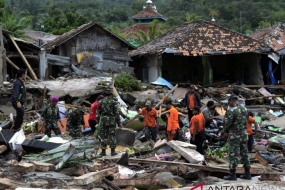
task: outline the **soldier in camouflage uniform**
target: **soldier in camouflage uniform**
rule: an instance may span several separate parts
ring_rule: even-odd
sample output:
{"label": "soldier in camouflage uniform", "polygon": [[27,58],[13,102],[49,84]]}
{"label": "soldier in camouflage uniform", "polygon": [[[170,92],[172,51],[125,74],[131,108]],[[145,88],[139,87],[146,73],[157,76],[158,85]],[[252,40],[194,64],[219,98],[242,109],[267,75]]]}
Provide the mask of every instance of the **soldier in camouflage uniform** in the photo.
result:
{"label": "soldier in camouflage uniform", "polygon": [[50,103],[45,105],[45,106],[42,113],[42,117],[44,118],[45,126],[45,133],[50,139],[51,135],[51,130],[53,130],[56,135],[60,135],[61,133],[60,129],[59,128],[57,122],[58,120],[60,123],[62,128],[63,128],[63,124],[61,122],[59,115],[59,108],[57,107],[58,99],[57,97],[53,97]]}
{"label": "soldier in camouflage uniform", "polygon": [[[236,172],[236,168],[240,160],[244,165],[245,173],[240,177],[243,179],[251,179],[250,170],[250,162],[249,158],[247,154],[247,138],[248,138],[246,129],[247,125],[247,112],[245,108],[241,105],[237,105],[238,97],[236,96],[231,96],[229,99],[229,106],[224,119],[224,132],[228,134],[229,150],[228,149],[229,161],[230,175],[223,178],[226,180],[237,180],[235,172]],[[239,158],[241,155],[241,159]]]}
{"label": "soldier in camouflage uniform", "polygon": [[82,106],[81,108],[79,108],[70,112],[67,117],[67,131],[68,131],[70,136],[74,138],[78,138],[82,137],[82,132],[81,127],[82,125],[85,126],[84,117],[85,110]]}
{"label": "soldier in camouflage uniform", "polygon": [[105,98],[99,101],[98,108],[96,114],[96,118],[100,118],[99,119],[100,130],[99,132],[100,148],[102,149],[101,156],[106,156],[106,150],[108,141],[109,139],[109,143],[111,150],[111,155],[113,156],[118,154],[115,152],[116,144],[116,123],[121,127],[120,119],[117,107],[116,108],[117,103],[114,101],[113,96],[112,89],[108,88],[105,91]]}

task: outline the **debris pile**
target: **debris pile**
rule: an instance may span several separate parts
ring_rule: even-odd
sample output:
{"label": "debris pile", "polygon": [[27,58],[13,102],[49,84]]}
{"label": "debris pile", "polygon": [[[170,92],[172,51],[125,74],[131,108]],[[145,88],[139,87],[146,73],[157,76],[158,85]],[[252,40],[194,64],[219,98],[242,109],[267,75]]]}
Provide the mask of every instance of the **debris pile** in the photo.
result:
{"label": "debris pile", "polygon": [[[125,92],[121,89],[114,89],[114,93],[121,105],[121,111],[130,118],[134,117],[144,105],[145,100],[151,100],[159,116],[168,112],[162,102],[168,99],[172,100],[175,108],[179,111],[179,115],[183,126],[180,130],[180,139],[167,142],[166,126],[163,121],[159,118],[158,137],[158,142],[146,141],[143,131],[143,123],[138,120],[129,122],[125,119],[121,118],[125,128],[117,128],[117,146],[116,150],[119,154],[112,157],[108,148],[106,156],[101,157],[98,153],[100,149],[98,140],[94,138],[88,125],[88,109],[98,95],[102,94],[105,87],[111,85],[113,81],[111,77],[100,78],[96,77],[84,78],[69,74],[51,81],[30,81],[26,86],[30,96],[25,116],[25,121],[22,128],[18,133],[10,130],[13,118],[9,112],[1,113],[0,158],[1,171],[0,189],[30,189],[34,188],[51,189],[91,189],[95,188],[108,189],[157,189],[192,188],[203,183],[207,185],[228,184],[220,178],[230,172],[228,168],[229,163],[227,154],[228,144],[222,135],[222,127],[215,129],[205,128],[207,139],[204,144],[205,155],[198,153],[195,145],[189,143],[190,137],[187,109],[184,107],[183,100],[188,89],[184,84],[173,85],[161,78],[151,84],[141,84],[143,91],[131,92]],[[284,181],[284,168],[285,138],[284,129],[285,117],[283,111],[285,107],[283,99],[284,87],[267,88],[260,86],[239,86],[225,82],[206,86],[194,85],[195,89],[201,96],[202,108],[212,99],[215,103],[215,116],[222,121],[227,105],[227,100],[234,88],[239,88],[241,92],[240,98],[245,100],[248,111],[255,113],[255,120],[259,125],[258,131],[253,128],[255,140],[252,152],[248,153],[252,164],[251,173],[258,181]],[[62,135],[49,138],[43,134],[45,129],[41,117],[41,110],[47,95],[60,97],[62,101],[58,106],[63,107],[68,111],[83,105],[87,108],[85,114],[85,124],[82,128],[83,138],[79,139],[72,139],[66,132],[66,126],[62,129]],[[238,165],[236,173],[241,175],[244,171],[242,165]],[[6,105],[10,98],[6,96]],[[6,88],[10,87],[7,83]]]}

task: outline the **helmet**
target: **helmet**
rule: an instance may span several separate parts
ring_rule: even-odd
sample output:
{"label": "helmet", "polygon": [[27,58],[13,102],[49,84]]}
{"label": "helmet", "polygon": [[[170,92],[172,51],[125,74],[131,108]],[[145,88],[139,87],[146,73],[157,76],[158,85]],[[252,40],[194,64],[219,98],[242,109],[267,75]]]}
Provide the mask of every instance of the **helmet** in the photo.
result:
{"label": "helmet", "polygon": [[113,90],[110,88],[106,88],[104,93],[107,95],[112,95],[113,94]]}

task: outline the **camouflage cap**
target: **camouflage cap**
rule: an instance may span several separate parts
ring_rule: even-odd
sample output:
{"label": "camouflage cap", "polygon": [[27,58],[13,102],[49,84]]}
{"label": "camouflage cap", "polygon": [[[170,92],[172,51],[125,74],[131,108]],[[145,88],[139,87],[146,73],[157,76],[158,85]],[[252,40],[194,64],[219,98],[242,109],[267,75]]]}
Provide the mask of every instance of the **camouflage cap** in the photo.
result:
{"label": "camouflage cap", "polygon": [[228,101],[234,100],[238,100],[238,97],[234,95],[232,95],[230,96]]}
{"label": "camouflage cap", "polygon": [[113,89],[109,88],[106,88],[104,92],[106,95],[112,95],[113,93]]}
{"label": "camouflage cap", "polygon": [[83,107],[81,107],[77,109],[78,111],[84,114],[85,112],[85,108]]}

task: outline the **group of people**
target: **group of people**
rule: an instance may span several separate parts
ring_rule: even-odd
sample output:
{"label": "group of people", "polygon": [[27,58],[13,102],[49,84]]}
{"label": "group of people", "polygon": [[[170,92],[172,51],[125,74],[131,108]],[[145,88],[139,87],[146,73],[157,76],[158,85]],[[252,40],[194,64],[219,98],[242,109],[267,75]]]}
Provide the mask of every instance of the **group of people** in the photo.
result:
{"label": "group of people", "polygon": [[[255,133],[258,129],[258,123],[255,121],[253,112],[247,112],[245,105],[245,100],[242,98],[240,98],[240,90],[236,88],[232,91],[232,95],[230,97],[228,101],[228,107],[226,107],[226,113],[222,122],[220,117],[214,116],[214,102],[210,100],[207,104],[207,107],[203,109],[201,114],[200,109],[201,105],[199,95],[195,91],[193,86],[190,86],[189,90],[185,96],[185,105],[188,109],[188,115],[190,123],[191,142],[197,146],[197,151],[203,155],[203,144],[206,138],[205,133],[205,126],[211,129],[216,127],[220,121],[223,126],[223,130],[227,137],[229,145],[229,149],[228,153],[229,157],[229,161],[230,175],[224,177],[224,179],[229,180],[237,180],[236,173],[236,168],[239,162],[243,163],[245,172],[240,178],[245,179],[251,179],[250,170],[250,161],[247,153],[252,151],[252,147],[254,142],[252,127],[253,123],[255,128]],[[217,122],[213,122],[213,120],[217,120]]]}
{"label": "group of people", "polygon": [[[236,180],[235,170],[240,160],[244,164],[245,174],[240,177],[244,179],[251,179],[250,172],[250,161],[247,152],[252,150],[253,138],[252,124],[254,123],[257,132],[258,123],[254,120],[253,113],[248,113],[245,107],[245,101],[241,98],[239,98],[240,92],[238,89],[234,89],[228,101],[228,105],[223,122],[223,131],[228,135],[229,149],[229,161],[230,175],[223,178],[229,180]],[[112,88],[106,88],[104,95],[100,95],[92,105],[90,111],[89,124],[93,132],[97,131],[96,124],[99,131],[100,146],[102,150],[101,155],[105,156],[108,142],[109,142],[112,157],[118,153],[115,152],[116,144],[116,126],[122,127],[120,116],[130,119],[118,109],[119,102],[113,95]],[[206,108],[201,111],[201,103],[199,94],[195,91],[194,86],[190,86],[188,92],[186,93],[184,102],[187,109],[190,124],[191,142],[197,146],[197,151],[203,155],[203,144],[205,140],[205,126],[210,128],[215,127],[212,121],[217,118],[213,117],[214,101],[209,101]],[[11,102],[17,113],[14,125],[14,130],[19,130],[23,122],[24,109],[23,107],[26,100],[26,92],[24,83],[26,78],[26,70],[20,69],[17,73],[17,79],[13,87],[13,93],[11,97]],[[151,101],[146,101],[144,106],[132,120],[138,118],[144,122],[144,131],[146,140],[150,140],[157,141],[158,125],[158,114]],[[62,128],[63,126],[59,115],[60,113],[57,104],[59,100],[57,97],[51,97],[45,104],[42,115],[44,119],[46,129],[45,134],[50,137],[52,129],[56,135],[62,134],[57,124],[58,120]],[[164,103],[168,110],[168,115],[162,115],[161,118],[166,124],[167,137],[168,141],[174,140],[178,140],[177,134],[179,134],[179,130],[183,125],[180,120],[178,111],[173,106],[171,100]],[[81,107],[71,111],[67,115],[67,130],[72,137],[80,138],[82,135],[81,125],[85,126],[84,119],[84,108]]]}

